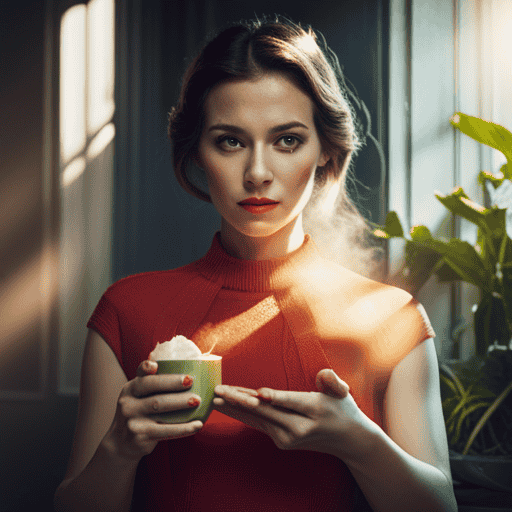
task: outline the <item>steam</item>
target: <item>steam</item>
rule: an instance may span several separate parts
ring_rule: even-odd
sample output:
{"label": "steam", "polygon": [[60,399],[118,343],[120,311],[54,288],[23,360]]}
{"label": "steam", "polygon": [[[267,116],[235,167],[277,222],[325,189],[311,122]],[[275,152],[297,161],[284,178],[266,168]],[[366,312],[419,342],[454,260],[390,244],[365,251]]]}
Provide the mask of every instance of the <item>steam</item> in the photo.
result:
{"label": "steam", "polygon": [[208,352],[201,354],[204,356],[210,356],[213,350],[217,344],[218,342],[218,340],[216,340],[213,344]]}
{"label": "steam", "polygon": [[355,206],[345,200],[344,193],[340,194],[341,182],[337,180],[330,188],[324,184],[315,186],[311,199],[303,212],[303,223],[305,233],[309,233],[322,254],[326,259],[366,277],[378,280],[382,278],[382,263],[383,249],[371,243],[368,228],[365,220],[357,210]]}

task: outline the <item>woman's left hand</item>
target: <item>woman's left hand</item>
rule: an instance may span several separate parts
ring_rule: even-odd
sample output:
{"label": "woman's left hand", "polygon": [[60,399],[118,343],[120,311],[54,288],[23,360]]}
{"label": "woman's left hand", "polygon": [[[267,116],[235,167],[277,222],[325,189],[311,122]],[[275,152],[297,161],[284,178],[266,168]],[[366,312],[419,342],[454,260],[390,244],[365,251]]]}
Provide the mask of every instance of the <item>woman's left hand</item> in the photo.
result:
{"label": "woman's left hand", "polygon": [[265,433],[270,436],[278,448],[287,450],[298,449],[328,453],[343,458],[356,452],[358,433],[368,425],[369,419],[358,407],[349,392],[349,386],[336,375],[333,370],[324,369],[317,374],[316,383],[319,392],[301,392],[278,390],[263,388],[256,390],[233,386],[222,385],[215,388],[214,406],[217,410]]}

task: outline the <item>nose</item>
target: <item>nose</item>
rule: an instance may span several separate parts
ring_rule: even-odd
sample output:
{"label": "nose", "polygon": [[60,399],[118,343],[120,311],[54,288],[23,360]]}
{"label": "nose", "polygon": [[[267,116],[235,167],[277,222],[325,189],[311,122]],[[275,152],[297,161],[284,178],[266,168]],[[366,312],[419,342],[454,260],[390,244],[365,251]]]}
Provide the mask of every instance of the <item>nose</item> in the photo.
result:
{"label": "nose", "polygon": [[260,148],[254,147],[250,152],[244,175],[244,184],[253,188],[257,188],[261,186],[270,184],[273,180],[273,173],[269,164],[265,157],[264,148]]}

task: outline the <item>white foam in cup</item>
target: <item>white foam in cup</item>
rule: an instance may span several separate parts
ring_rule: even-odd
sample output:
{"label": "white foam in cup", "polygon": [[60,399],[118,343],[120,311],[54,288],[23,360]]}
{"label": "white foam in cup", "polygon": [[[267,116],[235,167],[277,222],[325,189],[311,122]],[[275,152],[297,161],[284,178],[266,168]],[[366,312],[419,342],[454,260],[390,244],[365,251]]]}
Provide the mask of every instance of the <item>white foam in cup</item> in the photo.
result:
{"label": "white foam in cup", "polygon": [[183,423],[198,419],[205,423],[213,409],[214,387],[222,383],[221,368],[222,357],[208,353],[202,354],[196,344],[180,334],[169,341],[158,343],[147,359],[158,361],[158,369],[157,374],[187,374],[193,376],[193,385],[185,391],[191,391],[201,397],[201,404],[196,408],[186,409],[155,415],[161,423]]}

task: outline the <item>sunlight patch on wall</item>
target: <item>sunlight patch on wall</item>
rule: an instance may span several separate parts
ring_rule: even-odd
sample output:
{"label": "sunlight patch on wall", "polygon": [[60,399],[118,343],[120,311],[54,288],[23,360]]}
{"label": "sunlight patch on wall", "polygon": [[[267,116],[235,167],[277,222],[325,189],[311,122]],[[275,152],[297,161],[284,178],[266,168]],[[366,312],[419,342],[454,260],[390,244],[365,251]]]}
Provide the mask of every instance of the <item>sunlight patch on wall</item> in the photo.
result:
{"label": "sunlight patch on wall", "polygon": [[88,97],[88,108],[87,123],[89,136],[93,135],[112,118],[115,109],[114,96],[114,2],[105,0],[93,0],[88,3],[87,11],[88,15],[87,24],[88,30],[87,45]]}
{"label": "sunlight patch on wall", "polygon": [[112,213],[115,126],[113,120],[115,110],[114,95],[115,65],[115,0],[92,0],[72,7],[65,12],[61,19],[60,57],[60,228],[58,276],[59,300],[59,338],[58,385],[60,394],[77,394],[79,387],[81,358],[87,331],[87,321],[103,292],[112,282],[112,250],[111,237],[113,217]]}
{"label": "sunlight patch on wall", "polygon": [[86,167],[77,157],[89,159],[97,157],[114,137],[115,131],[112,119],[115,111],[114,94],[115,69],[114,62],[114,18],[115,6],[113,0],[93,0],[86,4],[78,4],[67,10],[62,17],[60,44],[60,157],[63,175],[60,182],[63,187],[69,186],[80,175],[77,170],[85,171]]}
{"label": "sunlight patch on wall", "polygon": [[113,123],[109,123],[101,129],[101,130],[95,137],[90,144],[87,151],[87,159],[91,160],[95,158],[103,152],[110,142],[114,139],[115,133],[115,127]]}
{"label": "sunlight patch on wall", "polygon": [[86,144],[86,119],[85,104],[86,62],[85,46],[86,34],[86,5],[80,4],[70,8],[62,17],[60,44],[60,142],[61,160],[63,164],[68,163],[73,157],[84,149]]}
{"label": "sunlight patch on wall", "polygon": [[[42,260],[39,252],[28,260],[24,262],[10,275],[1,281],[0,292],[0,303],[2,303],[2,320],[0,324],[0,352],[2,356],[0,362],[0,398],[16,398],[35,399],[40,398],[45,386],[46,372],[46,352],[40,344],[41,314],[43,306],[43,299],[53,300],[54,296],[48,281],[48,273],[41,274]],[[50,251],[50,258],[55,258],[55,253]]]}
{"label": "sunlight patch on wall", "polygon": [[62,187],[67,187],[75,181],[82,175],[85,170],[86,164],[85,158],[79,157],[74,159],[70,164],[66,166],[61,176],[61,183]]}

